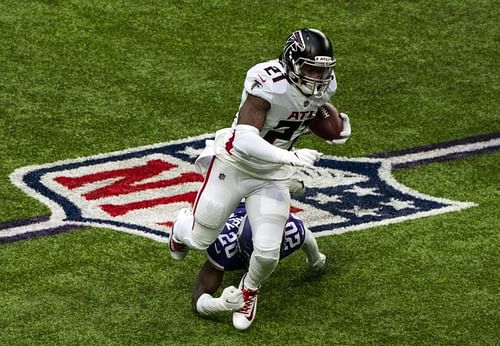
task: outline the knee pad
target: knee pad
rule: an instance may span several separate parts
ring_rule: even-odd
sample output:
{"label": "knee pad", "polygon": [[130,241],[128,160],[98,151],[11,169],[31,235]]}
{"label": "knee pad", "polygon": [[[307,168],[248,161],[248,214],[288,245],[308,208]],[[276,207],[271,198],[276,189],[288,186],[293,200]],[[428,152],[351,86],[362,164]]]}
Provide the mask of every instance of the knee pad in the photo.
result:
{"label": "knee pad", "polygon": [[257,247],[255,247],[252,254],[258,262],[268,265],[274,265],[278,263],[279,262],[280,254],[280,248],[274,248],[264,249]]}
{"label": "knee pad", "polygon": [[[266,257],[259,255],[255,254],[253,256],[257,270],[259,274],[268,273],[270,274],[277,266],[279,262],[279,256],[278,258],[272,257]],[[252,266],[252,259],[250,262],[250,266]]]}
{"label": "knee pad", "polygon": [[220,233],[221,229],[215,228],[210,228],[206,227],[198,222],[195,222],[194,226],[191,233],[191,243],[193,247],[199,250],[206,250],[209,246],[211,244],[215,241]]}
{"label": "knee pad", "polygon": [[214,198],[203,198],[200,199],[196,208],[194,217],[195,217],[196,222],[208,228],[220,228],[224,225],[232,210],[228,212],[227,207],[224,203],[220,203],[219,201]]}

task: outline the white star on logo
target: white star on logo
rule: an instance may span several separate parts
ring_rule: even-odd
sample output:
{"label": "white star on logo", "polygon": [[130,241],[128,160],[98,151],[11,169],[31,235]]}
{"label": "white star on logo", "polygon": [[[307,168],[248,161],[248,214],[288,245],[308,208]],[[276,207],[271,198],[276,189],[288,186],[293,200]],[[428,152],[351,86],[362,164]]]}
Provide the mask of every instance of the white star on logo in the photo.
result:
{"label": "white star on logo", "polygon": [[368,209],[362,208],[361,208],[358,206],[354,206],[353,211],[352,211],[357,217],[370,216],[376,216],[380,215],[378,213],[379,208],[375,208],[371,209],[367,208]]}
{"label": "white star on logo", "polygon": [[358,196],[360,197],[362,196],[366,196],[370,195],[377,196],[381,194],[374,192],[378,189],[374,188],[365,188],[355,185],[350,189],[345,191],[354,193]]}
{"label": "white star on logo", "polygon": [[337,195],[327,195],[323,193],[317,193],[312,199],[320,204],[326,204],[332,202],[337,203],[342,201],[341,198],[341,196]]}
{"label": "white star on logo", "polygon": [[403,201],[398,199],[392,198],[391,198],[389,202],[381,203],[382,205],[389,206],[398,211],[403,209],[412,208],[410,209],[415,209],[414,202],[412,201]]}

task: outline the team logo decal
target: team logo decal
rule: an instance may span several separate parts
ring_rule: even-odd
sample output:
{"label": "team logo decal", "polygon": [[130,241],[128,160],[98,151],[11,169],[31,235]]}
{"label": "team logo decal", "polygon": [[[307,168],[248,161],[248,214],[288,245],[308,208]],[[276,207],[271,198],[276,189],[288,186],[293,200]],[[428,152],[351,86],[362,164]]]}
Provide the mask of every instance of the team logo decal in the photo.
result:
{"label": "team logo decal", "polygon": [[[29,237],[33,235],[56,233],[81,226],[104,227],[148,237],[163,242],[168,241],[169,231],[178,209],[191,206],[204,178],[195,170],[194,161],[211,135],[197,137],[118,152],[36,166],[24,167],[11,174],[11,181],[29,195],[46,204],[51,210],[51,216],[0,225],[0,243]],[[299,170],[296,177],[304,181],[306,188],[305,195],[292,199],[292,210],[319,236],[336,234],[448,212],[470,207],[475,204],[436,198],[419,193],[399,184],[391,175],[391,168],[395,165],[414,162],[418,159],[401,155],[395,158],[355,158],[323,157],[313,170]]]}
{"label": "team logo decal", "polygon": [[305,50],[305,46],[302,33],[299,29],[299,31],[295,31],[288,39],[285,45],[290,49],[295,52],[301,50],[299,51],[303,51]]}

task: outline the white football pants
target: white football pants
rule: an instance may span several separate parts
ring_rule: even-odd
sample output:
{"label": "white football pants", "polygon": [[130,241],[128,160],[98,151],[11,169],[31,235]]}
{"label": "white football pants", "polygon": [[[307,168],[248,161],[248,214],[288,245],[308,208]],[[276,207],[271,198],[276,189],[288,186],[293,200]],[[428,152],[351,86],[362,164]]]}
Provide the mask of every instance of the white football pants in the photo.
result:
{"label": "white football pants", "polygon": [[251,288],[257,288],[274,270],[279,260],[279,255],[285,224],[289,216],[290,204],[289,181],[283,181],[261,180],[250,176],[214,158],[208,170],[203,184],[198,194],[194,207],[194,221],[192,216],[186,216],[177,220],[174,226],[175,230],[175,237],[189,247],[194,249],[203,250],[216,240],[228,218],[244,197],[249,221],[252,228],[254,251],[251,256],[249,271],[244,283]]}

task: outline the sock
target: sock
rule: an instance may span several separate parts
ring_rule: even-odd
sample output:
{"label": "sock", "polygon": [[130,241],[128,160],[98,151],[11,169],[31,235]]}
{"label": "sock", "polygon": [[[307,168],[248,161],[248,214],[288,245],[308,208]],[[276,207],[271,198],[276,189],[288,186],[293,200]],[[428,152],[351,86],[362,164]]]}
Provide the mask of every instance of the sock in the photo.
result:
{"label": "sock", "polygon": [[252,255],[250,259],[249,269],[244,282],[245,287],[254,290],[258,289],[263,282],[270,276],[276,267],[278,263],[278,259],[273,258],[269,257],[256,256]]}

